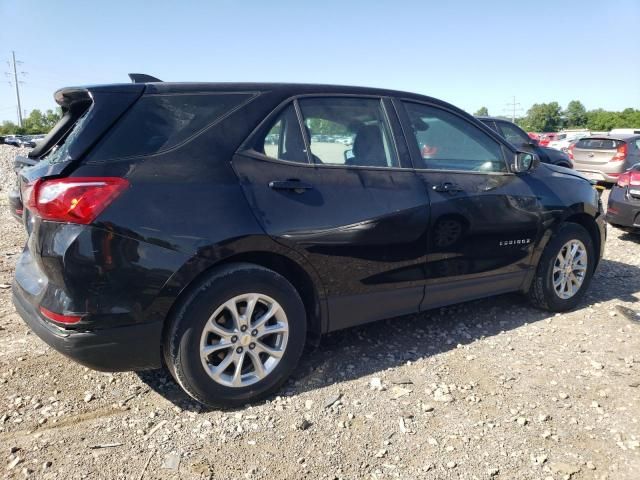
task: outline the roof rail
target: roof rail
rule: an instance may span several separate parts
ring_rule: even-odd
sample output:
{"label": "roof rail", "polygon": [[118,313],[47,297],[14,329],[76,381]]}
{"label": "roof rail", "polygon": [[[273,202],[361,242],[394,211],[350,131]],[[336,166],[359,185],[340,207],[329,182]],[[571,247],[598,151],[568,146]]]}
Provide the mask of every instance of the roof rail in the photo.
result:
{"label": "roof rail", "polygon": [[128,75],[132,82],[135,83],[161,82],[163,81],[157,78],[146,74],[136,73],[129,73]]}

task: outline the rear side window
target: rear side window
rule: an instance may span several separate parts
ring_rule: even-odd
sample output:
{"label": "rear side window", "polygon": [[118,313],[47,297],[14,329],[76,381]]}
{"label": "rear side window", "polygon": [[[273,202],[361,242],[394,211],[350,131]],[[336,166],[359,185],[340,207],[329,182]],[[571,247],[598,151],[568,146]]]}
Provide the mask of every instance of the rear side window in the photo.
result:
{"label": "rear side window", "polygon": [[580,139],[576,144],[575,148],[581,149],[600,150],[615,150],[620,145],[625,142],[613,139],[600,139],[586,138],[584,139]]}
{"label": "rear side window", "polygon": [[213,124],[227,113],[251,97],[251,94],[195,94],[147,95],[138,100],[134,105],[98,145],[91,157],[91,161],[103,161],[107,159],[149,155],[163,152],[180,144]]}
{"label": "rear side window", "polygon": [[339,97],[301,98],[299,103],[304,120],[305,129],[310,139],[310,148],[314,162],[321,164],[372,167],[398,167],[399,163],[397,157],[380,99]]}
{"label": "rear side window", "polygon": [[518,147],[526,145],[530,142],[530,138],[525,133],[521,131],[516,127],[511,124],[504,122],[499,122],[498,124],[502,132],[504,138],[512,144]]}

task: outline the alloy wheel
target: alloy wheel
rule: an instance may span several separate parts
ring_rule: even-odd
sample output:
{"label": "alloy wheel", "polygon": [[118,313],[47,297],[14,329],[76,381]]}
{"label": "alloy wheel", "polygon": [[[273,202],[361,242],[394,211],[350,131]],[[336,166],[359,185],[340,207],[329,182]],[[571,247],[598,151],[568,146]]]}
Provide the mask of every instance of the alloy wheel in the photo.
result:
{"label": "alloy wheel", "polygon": [[208,374],[215,382],[228,387],[246,387],[264,379],[277,366],[285,352],[289,335],[289,327],[286,314],[280,304],[271,297],[258,293],[248,293],[233,297],[217,308],[204,327],[200,344],[200,355],[203,367]]}
{"label": "alloy wheel", "polygon": [[555,259],[553,267],[552,276],[553,287],[556,294],[562,299],[568,299],[574,296],[578,292],[584,281],[587,272],[588,258],[586,247],[580,240],[574,239],[564,244]]}

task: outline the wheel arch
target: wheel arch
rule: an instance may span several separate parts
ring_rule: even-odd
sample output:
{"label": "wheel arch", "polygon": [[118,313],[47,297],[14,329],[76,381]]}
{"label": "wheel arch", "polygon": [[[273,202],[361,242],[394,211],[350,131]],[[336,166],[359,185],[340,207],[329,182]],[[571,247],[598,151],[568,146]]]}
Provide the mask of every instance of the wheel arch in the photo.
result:
{"label": "wheel arch", "polygon": [[321,335],[328,329],[328,315],[325,297],[323,288],[315,274],[302,266],[295,260],[281,253],[257,250],[259,251],[247,251],[230,255],[204,267],[198,268],[198,273],[187,281],[183,281],[184,284],[168,309],[164,321],[162,336],[162,342],[164,346],[168,329],[176,313],[193,291],[204,281],[220,270],[234,264],[254,264],[275,271],[289,281],[298,292],[303,302],[307,315],[307,343],[318,346]]}
{"label": "wheel arch", "polygon": [[596,253],[596,258],[595,269],[599,263],[603,239],[601,237],[600,230],[595,218],[591,215],[583,211],[578,211],[570,209],[568,214],[560,220],[556,221],[552,227],[547,229],[542,235],[535,248],[532,257],[532,267],[529,273],[523,282],[522,291],[526,293],[530,288],[541,257],[546,247],[553,235],[557,232],[561,225],[568,223],[574,223],[584,227],[592,239],[594,244],[594,250]]}
{"label": "wheel arch", "polygon": [[595,268],[598,264],[600,259],[598,252],[601,252],[602,240],[598,226],[595,219],[589,214],[583,212],[581,213],[576,213],[569,216],[563,221],[566,223],[575,223],[581,225],[588,232],[594,243],[594,250],[596,253],[596,259]]}

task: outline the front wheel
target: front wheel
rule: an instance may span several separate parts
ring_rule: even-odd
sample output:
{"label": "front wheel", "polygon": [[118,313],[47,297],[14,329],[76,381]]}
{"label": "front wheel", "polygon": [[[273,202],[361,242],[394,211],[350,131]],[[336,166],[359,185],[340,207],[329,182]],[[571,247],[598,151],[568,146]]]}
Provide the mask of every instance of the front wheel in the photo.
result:
{"label": "front wheel", "polygon": [[575,307],[587,289],[592,277],[596,261],[593,241],[583,226],[573,223],[564,223],[549,242],[544,251],[537,268],[536,273],[529,291],[529,298],[534,306],[556,312],[566,311]]}
{"label": "front wheel", "polygon": [[190,396],[202,403],[214,407],[235,407],[264,398],[278,389],[287,379],[297,364],[303,350],[306,334],[306,316],[303,302],[294,287],[284,277],[273,271],[253,264],[235,264],[223,268],[195,288],[174,317],[167,334],[165,353],[166,362],[175,379]]}

